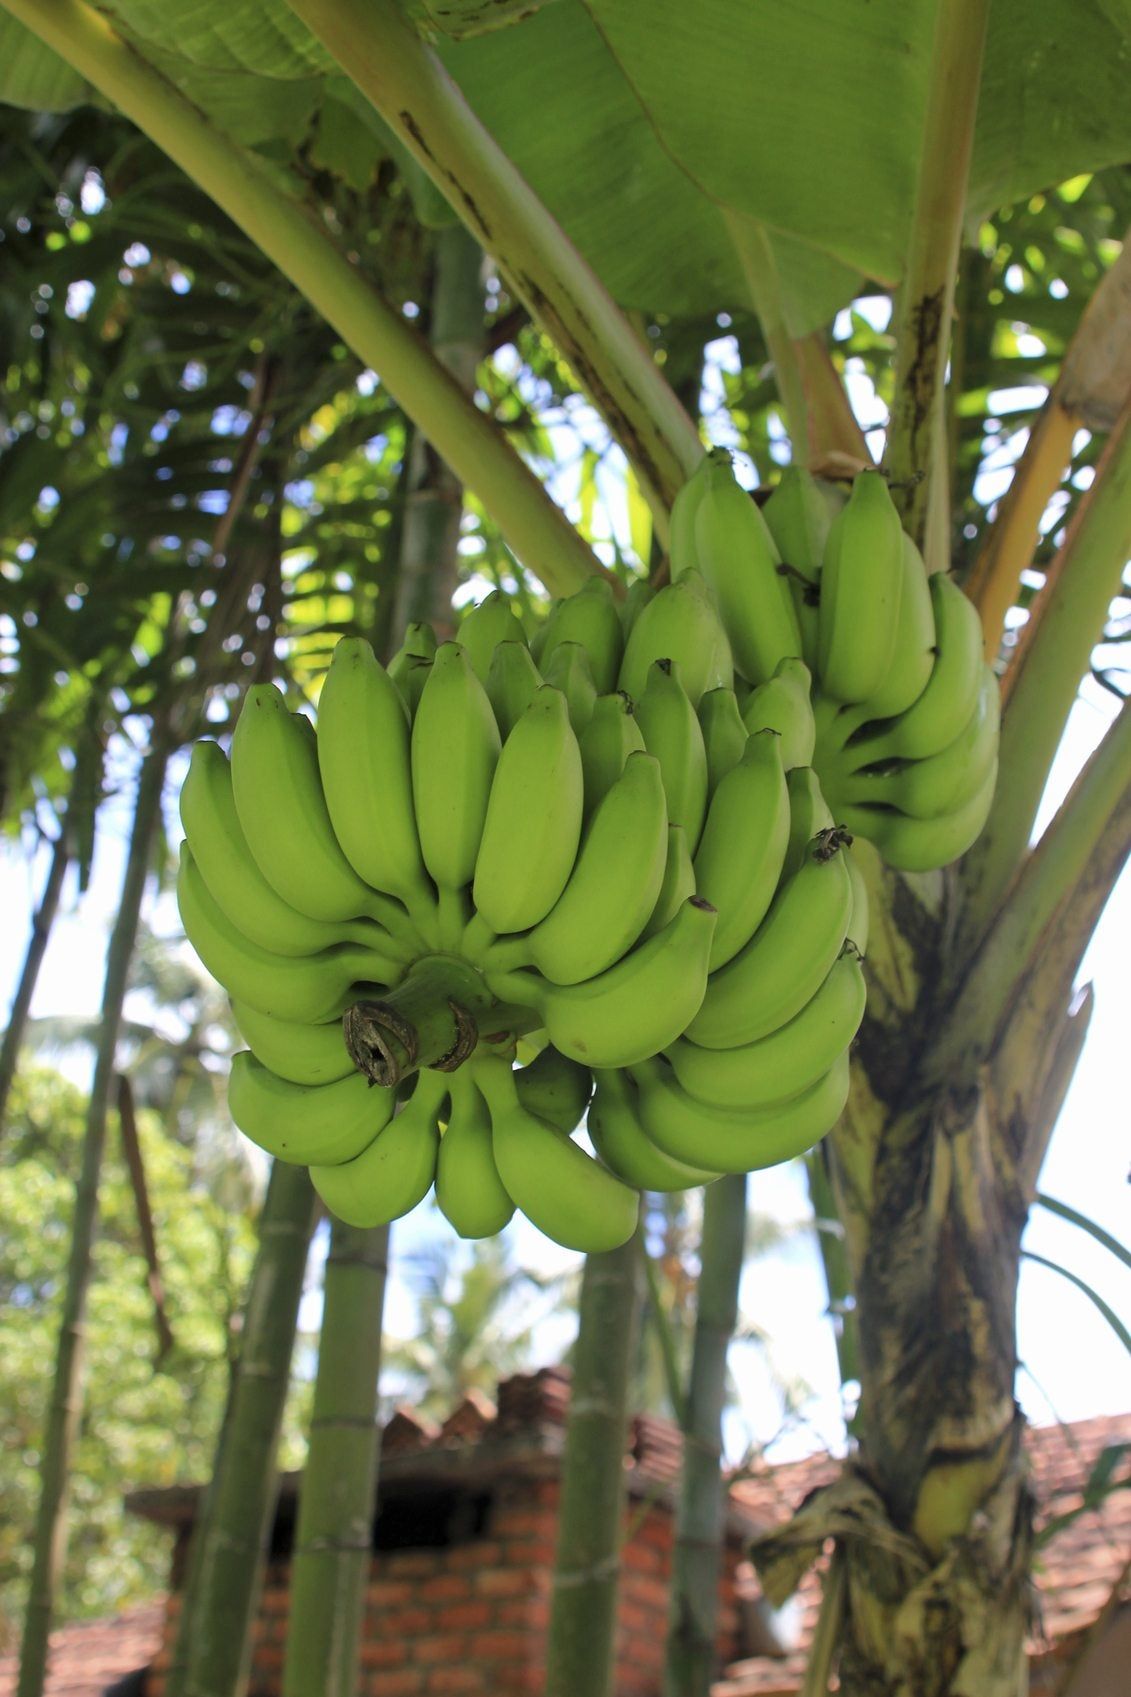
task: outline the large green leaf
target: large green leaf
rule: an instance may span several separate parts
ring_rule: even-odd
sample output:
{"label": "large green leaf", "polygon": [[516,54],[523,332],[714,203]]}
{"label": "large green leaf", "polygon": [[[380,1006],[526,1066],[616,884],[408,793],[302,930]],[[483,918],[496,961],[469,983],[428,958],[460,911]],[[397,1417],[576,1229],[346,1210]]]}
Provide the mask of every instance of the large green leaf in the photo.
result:
{"label": "large green leaf", "polygon": [[[401,1],[408,16],[429,34],[470,102],[619,300],[630,307],[682,315],[748,305],[723,214],[738,210],[765,228],[794,334],[825,323],[865,275],[893,284],[900,276],[912,209],[936,0],[812,0],[802,9],[783,0],[696,0],[556,0],[509,27],[458,39],[465,22],[478,29],[477,8]],[[999,0],[992,5],[971,179],[972,218],[1068,176],[1131,158],[1131,105],[1125,97],[1131,0],[1080,7],[1077,0],[1039,0],[1024,8]],[[101,7],[158,67],[240,140],[293,144],[309,132],[327,92],[342,95],[325,53],[282,0],[109,0]],[[82,98],[82,83],[10,23],[0,26],[0,99],[60,109]],[[355,129],[363,157],[350,160],[350,180],[363,182],[388,143],[381,129]],[[442,219],[433,200],[428,221]]]}

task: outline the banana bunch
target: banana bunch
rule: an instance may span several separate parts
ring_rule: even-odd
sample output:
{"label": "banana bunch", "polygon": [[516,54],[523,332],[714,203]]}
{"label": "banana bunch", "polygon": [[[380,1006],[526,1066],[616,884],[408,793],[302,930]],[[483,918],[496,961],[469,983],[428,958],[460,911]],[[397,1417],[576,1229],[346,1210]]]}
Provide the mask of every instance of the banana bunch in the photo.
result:
{"label": "banana bunch", "polygon": [[[813,770],[819,730],[800,644],[761,632],[762,670],[744,687],[725,624],[718,546],[709,533],[703,555],[664,590],[640,585],[618,606],[603,579],[557,604],[531,644],[505,595],[493,594],[466,615],[451,643],[416,625],[386,670],[362,640],[340,641],[321,689],[316,728],[269,685],[249,690],[227,755],[212,741],[196,746],[180,799],[185,835],[177,890],[186,931],[206,966],[228,990],[247,1050],[233,1059],[229,1102],[236,1125],[276,1158],[306,1164],[327,1207],[354,1225],[378,1225],[411,1210],[431,1191],[452,1228],[467,1238],[497,1233],[517,1208],[556,1241],[584,1251],[612,1248],[635,1229],[640,1190],[683,1188],[808,1147],[835,1119],[856,1009],[867,910],[862,883]],[[775,573],[764,598],[783,632],[798,625]],[[526,1067],[513,1065],[517,1037],[535,1032],[542,1049]],[[590,1128],[596,1159],[572,1138],[595,1088]],[[727,1143],[716,1122],[747,1116],[752,1133]],[[688,1126],[698,1113],[706,1140],[698,1156]]]}
{"label": "banana bunch", "polygon": [[884,479],[877,471],[858,475],[846,500],[798,467],[788,467],[762,512],[736,484],[725,451],[710,452],[677,497],[671,518],[671,562],[674,581],[703,576],[731,642],[740,694],[750,685],[754,696],[779,680],[785,666],[804,662],[812,672],[815,742],[798,764],[812,763],[838,822],[875,845],[891,864],[913,872],[943,866],[968,850],[986,822],[996,782],[999,708],[996,680],[982,658],[980,627],[974,608],[946,574],[928,575],[917,547],[902,531]]}

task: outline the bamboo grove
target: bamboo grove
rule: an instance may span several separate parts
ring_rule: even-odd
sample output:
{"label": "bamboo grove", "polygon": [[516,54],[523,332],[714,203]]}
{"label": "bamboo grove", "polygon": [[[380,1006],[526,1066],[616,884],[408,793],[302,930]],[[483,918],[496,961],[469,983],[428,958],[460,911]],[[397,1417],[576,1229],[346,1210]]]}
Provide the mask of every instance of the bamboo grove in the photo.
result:
{"label": "bamboo grove", "polygon": [[[364,170],[327,121],[292,141],[285,168],[170,74],[114,7],[4,0],[3,27],[101,99],[16,98],[0,112],[9,191],[0,293],[8,334],[0,464],[0,552],[9,602],[0,787],[5,829],[49,838],[41,896],[0,1057],[0,1121],[6,1138],[38,970],[69,880],[86,887],[98,821],[129,799],[129,850],[106,962],[51,1388],[46,1396],[18,1697],[41,1697],[67,1542],[67,1496],[84,1396],[83,1347],[108,1135],[123,1114],[117,1080],[132,1050],[123,1011],[144,913],[170,878],[164,820],[193,738],[230,732],[249,685],[276,681],[296,708],[313,700],[339,637],[360,634],[389,657],[415,620],[455,629],[467,578],[506,588],[532,622],[601,567],[664,581],[671,503],[711,435],[734,433],[765,485],[776,479],[787,434],[797,462],[842,479],[881,456],[906,527],[975,603],[1003,694],[1001,778],[985,834],[944,874],[899,875],[862,856],[873,914],[866,1013],[845,1116],[807,1163],[830,1297],[842,1377],[861,1386],[853,1450],[838,1479],[754,1550],[766,1595],[784,1599],[812,1551],[836,1541],[808,1691],[847,1691],[990,1697],[1018,1690],[1032,1552],[1014,1377],[1020,1240],[1091,1011],[1076,973],[1131,845],[1131,735],[1119,655],[1131,538],[1131,391],[1123,234],[1131,204],[1125,167],[1067,157],[1056,181],[986,216],[971,242],[967,198],[988,8],[939,8],[897,290],[857,278],[856,295],[896,296],[890,329],[859,310],[799,333],[779,250],[752,216],[723,208],[732,272],[712,310],[625,311],[392,0],[289,0],[289,23],[386,139]],[[626,1422],[649,1370],[688,1437],[678,1503],[664,1697],[705,1697],[713,1674],[722,1515],[721,1422],[748,1222],[746,1181],[728,1177],[681,1221],[655,1197],[628,1246],[584,1260],[545,1683],[553,1697],[610,1697]],[[236,1697],[246,1686],[251,1629],[316,1201],[304,1169],[275,1165],[267,1188],[212,1471],[187,1573],[169,1697]],[[298,1524],[284,1691],[291,1697],[348,1697],[354,1688],[374,1492],[384,1284],[398,1233],[333,1226]],[[1109,729],[1035,847],[1029,844],[1048,773],[1082,680],[1093,674],[1116,698]],[[598,478],[626,477],[632,542],[599,540]],[[1030,431],[1004,497],[992,503],[982,480],[1003,427]],[[663,1279],[676,1242],[699,1273],[678,1340]],[[575,453],[576,524],[550,497]],[[867,378],[887,436],[849,404]],[[738,366],[722,374],[711,346],[732,334]]]}

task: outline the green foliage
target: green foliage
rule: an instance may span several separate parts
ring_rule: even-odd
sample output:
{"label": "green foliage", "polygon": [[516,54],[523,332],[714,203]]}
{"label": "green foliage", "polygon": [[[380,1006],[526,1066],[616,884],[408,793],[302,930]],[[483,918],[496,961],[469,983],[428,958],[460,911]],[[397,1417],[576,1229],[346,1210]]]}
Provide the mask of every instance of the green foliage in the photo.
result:
{"label": "green foliage", "polygon": [[[148,1595],[168,1582],[168,1537],[124,1511],[122,1496],[132,1488],[206,1478],[228,1384],[228,1361],[238,1345],[239,1312],[255,1243],[251,1216],[226,1214],[194,1174],[192,1153],[163,1134],[156,1116],[142,1111],[139,1127],[154,1216],[166,1303],[176,1345],[160,1364],[134,1199],[117,1140],[113,1135],[101,1193],[103,1229],[97,1248],[88,1324],[86,1403],[72,1477],[71,1537],[60,1613],[65,1618],[106,1613]],[[44,1368],[53,1358],[83,1119],[80,1091],[53,1071],[27,1069],[15,1088],[11,1127],[0,1169],[0,1214],[6,1225],[0,1244],[0,1421],[7,1438],[0,1462],[0,1643],[9,1644],[18,1630],[38,1488],[37,1451],[47,1389]]]}

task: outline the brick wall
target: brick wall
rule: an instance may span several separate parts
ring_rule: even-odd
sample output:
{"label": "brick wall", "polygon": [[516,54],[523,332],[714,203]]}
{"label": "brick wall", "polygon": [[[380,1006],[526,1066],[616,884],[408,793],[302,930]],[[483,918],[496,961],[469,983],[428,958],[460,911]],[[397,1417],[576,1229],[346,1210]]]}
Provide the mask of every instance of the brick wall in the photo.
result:
{"label": "brick wall", "polygon": [[[559,1493],[557,1480],[517,1480],[497,1487],[484,1536],[443,1548],[395,1550],[374,1555],[367,1590],[358,1697],[532,1697],[542,1691]],[[617,1697],[658,1697],[662,1670],[672,1538],[671,1510],[659,1503],[645,1509],[629,1499],[620,1586]],[[281,1688],[288,1610],[288,1563],[276,1560],[268,1566],[253,1638],[253,1661],[248,1697],[276,1697]],[[737,1652],[738,1615],[734,1592],[735,1551],[731,1551],[724,1576],[720,1625],[720,1662],[730,1661]],[[148,1697],[161,1697],[181,1598],[170,1595],[163,1646],[152,1668]]]}

